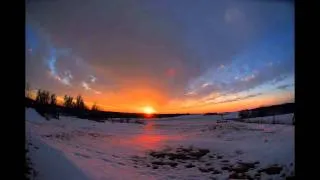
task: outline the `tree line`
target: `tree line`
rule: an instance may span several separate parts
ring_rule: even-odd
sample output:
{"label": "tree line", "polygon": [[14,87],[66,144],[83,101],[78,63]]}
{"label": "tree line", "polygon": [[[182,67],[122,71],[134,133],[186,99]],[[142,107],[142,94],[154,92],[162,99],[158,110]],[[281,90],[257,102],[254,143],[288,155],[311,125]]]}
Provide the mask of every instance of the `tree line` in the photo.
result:
{"label": "tree line", "polygon": [[[58,104],[57,95],[46,90],[42,90],[40,89],[35,92],[37,93],[32,93],[32,89],[31,91],[30,86],[27,82],[26,84],[25,91],[25,99],[26,107],[30,107],[34,108],[37,112],[43,116],[50,116],[59,119],[59,113],[68,116],[75,116],[79,118],[93,120],[98,121],[111,118],[145,118],[144,114],[140,113],[128,113],[120,112],[102,111],[99,107],[95,102],[90,109],[84,102],[84,98],[80,95],[76,96],[75,98],[66,94],[63,98],[63,102]],[[188,114],[157,114],[153,117],[161,118],[168,117],[172,117],[184,115]]]}
{"label": "tree line", "polygon": [[83,97],[79,95],[75,98],[71,96],[67,95],[65,95],[63,99],[63,103],[60,105],[58,105],[57,97],[56,94],[50,92],[46,90],[43,90],[39,89],[36,94],[34,99],[31,96],[31,92],[28,86],[26,88],[26,105],[30,107],[34,107],[37,112],[43,116],[49,121],[50,117],[54,118],[59,119],[59,117],[60,113],[79,116],[84,116],[90,111],[91,113],[89,114],[96,113],[100,110],[99,109],[95,102],[90,109],[88,106],[85,105]]}
{"label": "tree line", "polygon": [[[39,89],[37,92],[35,101],[36,101],[37,104],[42,105],[46,105],[57,106],[57,97],[54,93],[50,93],[49,91]],[[71,96],[67,95],[64,96],[63,106],[67,108],[72,108],[82,110],[89,110],[89,108],[85,105],[83,97],[80,95],[79,95],[75,98]],[[93,104],[91,108],[91,110],[97,111],[99,109],[97,105],[95,104]]]}

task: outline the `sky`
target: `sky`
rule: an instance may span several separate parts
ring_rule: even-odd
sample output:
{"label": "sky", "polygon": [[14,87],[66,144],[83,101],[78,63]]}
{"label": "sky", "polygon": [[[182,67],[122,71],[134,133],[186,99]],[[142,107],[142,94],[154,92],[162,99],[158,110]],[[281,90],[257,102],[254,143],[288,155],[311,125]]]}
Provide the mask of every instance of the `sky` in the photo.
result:
{"label": "sky", "polygon": [[294,101],[294,1],[236,0],[160,0],[67,0],[29,0],[26,6],[25,42],[26,54],[26,81],[32,89],[45,89],[62,97],[66,94],[73,96],[82,95],[89,107],[94,102],[103,110],[127,112],[141,112],[146,105],[152,107],[159,113],[183,113],[228,112]]}

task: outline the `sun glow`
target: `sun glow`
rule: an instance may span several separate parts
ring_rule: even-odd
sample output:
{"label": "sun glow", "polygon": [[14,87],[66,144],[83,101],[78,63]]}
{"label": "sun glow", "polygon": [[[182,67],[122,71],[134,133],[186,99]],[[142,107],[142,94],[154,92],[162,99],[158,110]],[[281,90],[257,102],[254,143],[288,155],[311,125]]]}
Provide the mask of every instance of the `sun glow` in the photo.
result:
{"label": "sun glow", "polygon": [[149,115],[155,113],[156,112],[152,107],[148,106],[147,106],[143,108],[143,111],[144,113]]}

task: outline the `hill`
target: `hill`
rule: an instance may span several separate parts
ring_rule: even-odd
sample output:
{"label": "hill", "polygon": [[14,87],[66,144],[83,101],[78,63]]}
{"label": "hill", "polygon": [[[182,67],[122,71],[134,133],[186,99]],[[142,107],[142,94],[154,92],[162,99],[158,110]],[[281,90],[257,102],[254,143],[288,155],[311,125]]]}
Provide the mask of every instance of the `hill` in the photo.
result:
{"label": "hill", "polygon": [[244,118],[247,117],[259,117],[268,116],[285,114],[294,113],[294,103],[284,103],[286,104],[274,105],[265,107],[261,107],[248,110],[243,110],[239,112],[239,116]]}

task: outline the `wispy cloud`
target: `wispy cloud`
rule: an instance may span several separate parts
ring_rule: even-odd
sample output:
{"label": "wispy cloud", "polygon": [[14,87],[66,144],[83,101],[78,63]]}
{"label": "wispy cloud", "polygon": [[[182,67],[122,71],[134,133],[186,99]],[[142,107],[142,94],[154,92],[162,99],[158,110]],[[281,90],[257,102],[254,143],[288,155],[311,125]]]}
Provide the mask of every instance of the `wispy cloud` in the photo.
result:
{"label": "wispy cloud", "polygon": [[250,75],[245,77],[240,80],[243,81],[247,82],[253,80],[255,77],[255,75],[253,74]]}
{"label": "wispy cloud", "polygon": [[72,86],[71,83],[72,78],[73,78],[71,74],[72,73],[62,75],[60,76],[56,74],[55,74],[52,72],[50,72],[50,75],[56,80],[63,84],[68,86]]}
{"label": "wispy cloud", "polygon": [[221,64],[218,69],[224,69],[226,67],[222,64]]}
{"label": "wispy cloud", "polygon": [[94,90],[94,93],[97,94],[101,94],[101,91],[98,91]]}
{"label": "wispy cloud", "polygon": [[200,87],[204,88],[212,84],[210,83],[205,83]]}
{"label": "wispy cloud", "polygon": [[234,96],[232,98],[228,99],[222,98],[222,100],[214,101],[214,100],[212,101],[214,105],[215,104],[220,104],[230,102],[238,101],[247,99],[259,96],[263,94],[264,93],[255,93],[257,94],[253,94],[240,97]]}
{"label": "wispy cloud", "polygon": [[86,90],[91,90],[91,88],[89,86],[86,82],[82,82],[82,87]]}
{"label": "wispy cloud", "polygon": [[91,91],[96,94],[102,94],[102,92],[94,89],[90,87],[89,83],[88,83],[84,81],[81,83],[81,86],[87,91]]}
{"label": "wispy cloud", "polygon": [[196,95],[196,92],[192,91],[188,92],[184,95]]}
{"label": "wispy cloud", "polygon": [[97,78],[95,76],[91,75],[88,77],[90,77],[90,81],[93,83],[97,81],[96,80]]}
{"label": "wispy cloud", "polygon": [[237,22],[244,19],[244,15],[238,8],[232,7],[233,8],[229,8],[226,10],[224,18],[226,23],[232,23]]}
{"label": "wispy cloud", "polygon": [[283,90],[293,86],[293,84],[284,84],[286,85],[281,85],[276,88],[279,89]]}

